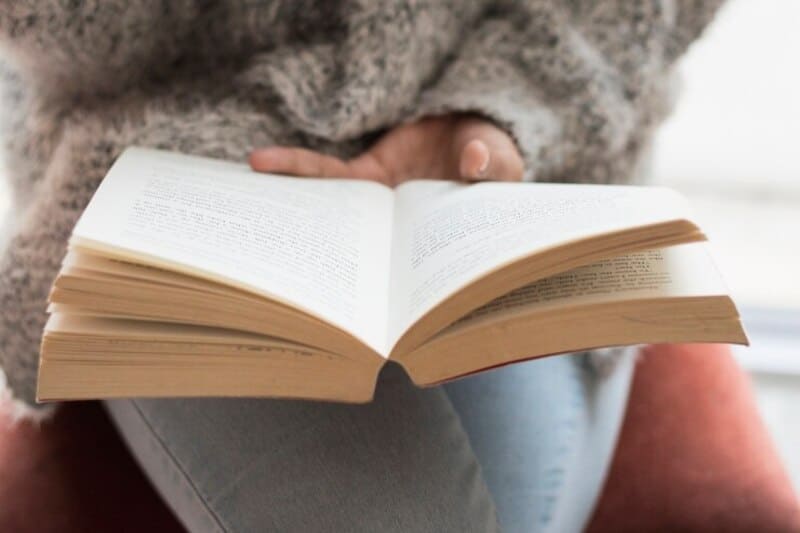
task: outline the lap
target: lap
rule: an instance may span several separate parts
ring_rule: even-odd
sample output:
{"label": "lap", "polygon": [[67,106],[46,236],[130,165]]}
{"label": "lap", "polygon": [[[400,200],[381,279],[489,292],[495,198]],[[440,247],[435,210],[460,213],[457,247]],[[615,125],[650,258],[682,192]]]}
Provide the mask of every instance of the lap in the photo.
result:
{"label": "lap", "polygon": [[496,512],[507,531],[579,530],[590,513],[607,466],[626,399],[631,364],[619,364],[609,378],[598,378],[580,356],[565,356],[515,365],[432,389],[419,389],[410,384],[400,368],[391,365],[382,372],[374,403],[354,406],[312,402],[251,399],[185,399],[119,400],[106,403],[125,439],[166,501],[191,531],[489,531],[497,529]]}

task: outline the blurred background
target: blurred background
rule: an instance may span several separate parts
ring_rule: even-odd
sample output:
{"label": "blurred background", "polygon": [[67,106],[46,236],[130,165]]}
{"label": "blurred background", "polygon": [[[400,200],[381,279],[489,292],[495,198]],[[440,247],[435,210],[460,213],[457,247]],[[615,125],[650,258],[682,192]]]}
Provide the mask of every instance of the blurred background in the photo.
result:
{"label": "blurred background", "polygon": [[[742,312],[753,346],[736,350],[737,359],[750,371],[764,420],[772,434],[796,487],[800,490],[800,82],[800,30],[800,0],[730,0],[702,40],[695,44],[680,66],[682,81],[675,112],[657,136],[653,172],[656,183],[676,188],[690,199],[697,217],[711,239],[718,263]],[[8,196],[0,179],[0,220],[8,205]]]}
{"label": "blurred background", "polygon": [[656,182],[679,190],[689,198],[699,222],[709,236],[719,266],[742,313],[752,347],[735,349],[738,360],[751,373],[759,406],[796,487],[800,492],[800,59],[800,0],[732,0],[724,7],[704,38],[696,43],[680,65],[681,83],[675,112],[660,131],[655,146],[654,174]]}

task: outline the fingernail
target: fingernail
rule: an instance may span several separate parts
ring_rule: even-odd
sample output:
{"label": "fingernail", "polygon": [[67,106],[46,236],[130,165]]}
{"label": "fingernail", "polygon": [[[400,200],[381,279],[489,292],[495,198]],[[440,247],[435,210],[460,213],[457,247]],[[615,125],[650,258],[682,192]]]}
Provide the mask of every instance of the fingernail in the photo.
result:
{"label": "fingernail", "polygon": [[491,156],[489,152],[486,152],[486,157],[482,165],[478,168],[477,175],[479,177],[484,177],[488,169],[490,162],[490,160]]}

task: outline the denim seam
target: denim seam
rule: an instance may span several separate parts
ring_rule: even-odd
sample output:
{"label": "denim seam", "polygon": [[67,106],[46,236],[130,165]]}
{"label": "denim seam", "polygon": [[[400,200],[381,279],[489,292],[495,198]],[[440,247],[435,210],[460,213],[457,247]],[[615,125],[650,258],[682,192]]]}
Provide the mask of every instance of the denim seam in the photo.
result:
{"label": "denim seam", "polygon": [[492,522],[494,527],[492,531],[499,533],[503,533],[503,528],[500,522],[494,498],[489,489],[483,476],[482,467],[481,463],[475,455],[469,436],[464,427],[461,418],[453,405],[451,400],[446,392],[443,393],[446,401],[449,405],[449,409],[453,417],[452,423],[457,426],[457,431],[464,435],[466,439],[460,440],[460,445],[466,448],[462,451],[473,458],[472,463],[465,468],[463,474],[470,481],[461,480],[461,482],[471,487],[473,490],[482,491],[489,502]]}
{"label": "denim seam", "polygon": [[140,419],[147,427],[152,440],[156,443],[168,459],[167,464],[170,465],[173,471],[178,474],[177,478],[184,484],[184,488],[188,488],[195,497],[196,501],[206,514],[217,527],[220,532],[227,533],[230,531],[223,523],[218,514],[211,508],[206,499],[179,462],[165,444],[162,438],[147,418],[135,400],[130,402],[139,415]]}
{"label": "denim seam", "polygon": [[575,413],[580,411],[581,405],[585,404],[584,377],[583,365],[570,365],[569,380],[572,389],[571,393],[576,402],[570,405],[570,417],[561,423],[569,430],[558,449],[555,463],[561,466],[548,468],[544,474],[547,481],[543,499],[545,506],[539,517],[539,522],[546,530],[552,522],[557,506],[558,498],[561,494],[565,479],[565,467],[563,463],[564,458],[575,453],[575,438],[576,432]]}

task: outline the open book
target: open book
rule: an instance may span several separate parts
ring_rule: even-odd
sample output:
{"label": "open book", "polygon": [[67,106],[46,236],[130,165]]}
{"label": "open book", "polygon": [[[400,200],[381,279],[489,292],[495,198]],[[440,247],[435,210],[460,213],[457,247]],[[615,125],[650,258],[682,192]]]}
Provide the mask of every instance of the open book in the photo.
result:
{"label": "open book", "polygon": [[667,189],[628,186],[412,181],[393,189],[368,181],[296,178],[254,173],[245,165],[133,147],[117,159],[73,231],[68,253],[51,292],[50,316],[42,343],[38,389],[40,400],[141,396],[276,396],[358,402],[372,398],[377,374],[387,359],[399,362],[417,385],[429,385],[514,361],[596,347],[654,342],[747,342],[737,313],[681,196]]}

